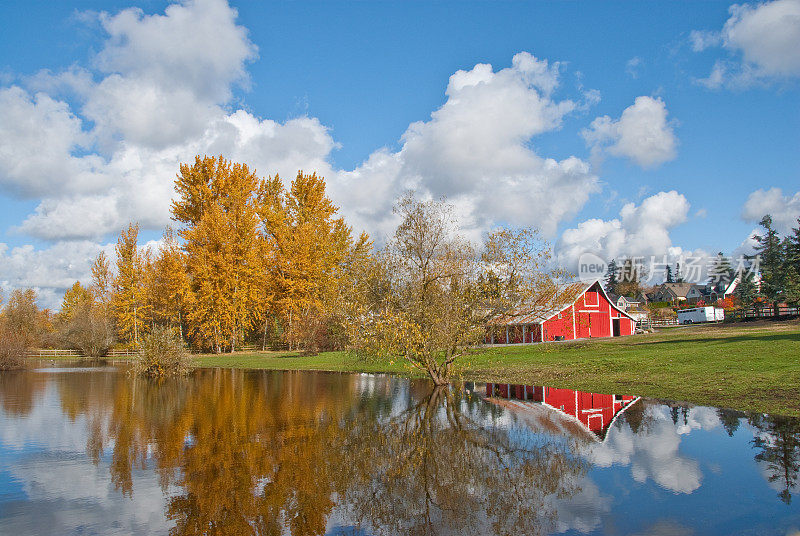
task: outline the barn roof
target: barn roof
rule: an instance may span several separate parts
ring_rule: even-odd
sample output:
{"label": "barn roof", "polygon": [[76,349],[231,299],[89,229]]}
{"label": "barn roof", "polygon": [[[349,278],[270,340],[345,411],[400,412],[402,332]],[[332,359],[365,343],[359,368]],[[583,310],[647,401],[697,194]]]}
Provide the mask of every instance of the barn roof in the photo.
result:
{"label": "barn roof", "polygon": [[505,315],[494,320],[492,323],[496,325],[508,325],[541,324],[573,305],[577,300],[581,296],[594,286],[597,285],[600,291],[609,302],[611,307],[615,310],[634,321],[632,316],[621,309],[608,297],[599,280],[596,280],[588,283],[582,282],[573,283],[567,286],[563,292],[559,294],[557,302],[537,306],[533,306],[522,312]]}

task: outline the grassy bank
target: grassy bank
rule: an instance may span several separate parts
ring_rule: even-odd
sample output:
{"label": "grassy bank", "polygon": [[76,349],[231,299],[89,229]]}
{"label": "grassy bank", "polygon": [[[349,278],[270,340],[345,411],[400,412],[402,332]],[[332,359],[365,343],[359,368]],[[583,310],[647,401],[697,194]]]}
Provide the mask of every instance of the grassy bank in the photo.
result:
{"label": "grassy bank", "polygon": [[[462,360],[457,374],[464,380],[543,385],[603,393],[632,394],[744,410],[800,416],[800,321],[763,322],[666,328],[657,333],[618,338],[482,349]],[[195,356],[195,366],[257,369],[387,373],[416,377],[425,377],[410,369],[403,361],[387,362],[361,361],[344,352],[329,352],[314,356],[303,356],[290,352],[239,353]]]}
{"label": "grassy bank", "polygon": [[[658,333],[619,338],[484,349],[464,359],[458,372],[464,380],[545,385],[605,393],[630,394],[745,410],[800,416],[800,321],[773,322],[760,322],[720,325],[701,325],[663,329]],[[385,372],[409,376],[421,376],[409,369],[402,361],[377,363],[361,361],[344,352],[329,352],[314,356],[302,356],[289,352],[259,352],[197,356],[196,365],[204,367],[227,367],[261,369]]]}

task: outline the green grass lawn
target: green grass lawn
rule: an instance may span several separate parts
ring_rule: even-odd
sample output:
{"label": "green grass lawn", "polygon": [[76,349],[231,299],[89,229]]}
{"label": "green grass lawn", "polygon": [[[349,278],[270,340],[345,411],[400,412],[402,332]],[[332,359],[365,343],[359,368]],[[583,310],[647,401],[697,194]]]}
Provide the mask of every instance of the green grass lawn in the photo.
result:
{"label": "green grass lawn", "polygon": [[[602,393],[630,394],[745,410],[800,416],[800,321],[772,322],[762,321],[751,323],[689,326],[664,329],[657,333],[618,338],[481,349],[461,361],[457,373],[462,380],[544,385]],[[362,361],[345,352],[328,352],[313,356],[303,356],[290,352],[258,352],[198,356],[195,363],[202,367],[228,367],[258,369],[381,372],[423,377],[401,361],[389,362]]]}

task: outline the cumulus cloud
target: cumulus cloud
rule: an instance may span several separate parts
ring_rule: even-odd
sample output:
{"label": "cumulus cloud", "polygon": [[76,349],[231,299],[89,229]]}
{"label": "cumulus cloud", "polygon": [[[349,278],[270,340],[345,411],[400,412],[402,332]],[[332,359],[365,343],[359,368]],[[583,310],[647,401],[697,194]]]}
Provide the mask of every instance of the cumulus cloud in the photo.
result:
{"label": "cumulus cloud", "polygon": [[662,256],[666,254],[673,256],[681,254],[680,248],[673,248],[670,233],[671,229],[687,220],[690,205],[685,196],[674,191],[660,192],[643,200],[641,204],[628,203],[622,207],[619,217],[611,220],[592,219],[579,223],[577,227],[568,229],[564,231],[557,245],[557,256],[562,265],[570,268],[576,266],[579,256],[588,251],[609,260],[637,256]]}
{"label": "cumulus cloud", "polygon": [[768,3],[735,5],[729,8],[730,16],[720,31],[694,31],[690,36],[693,49],[699,51],[712,47],[722,46],[729,54],[729,58],[716,61],[709,76],[698,82],[711,88],[728,87],[746,87],[758,83],[766,83],[800,77],[800,0],[776,0]]}
{"label": "cumulus cloud", "polygon": [[[431,114],[430,120],[411,124],[402,137],[402,147],[398,152],[377,151],[352,172],[341,172],[339,187],[349,192],[359,191],[373,199],[372,208],[365,208],[356,193],[354,212],[370,227],[380,223],[393,199],[405,189],[412,188],[434,197],[445,195],[459,207],[463,226],[483,229],[494,223],[505,222],[539,227],[547,234],[553,234],[558,224],[581,208],[592,193],[599,190],[598,181],[587,163],[575,157],[557,160],[540,156],[530,146],[531,138],[541,133],[558,129],[566,115],[577,108],[571,100],[556,100],[551,96],[558,86],[559,67],[524,52],[514,56],[511,67],[495,71],[491,65],[479,64],[469,71],[459,71],[452,75],[446,90],[447,99],[443,106]],[[375,187],[385,196],[378,199],[371,195]],[[351,208],[343,195],[343,208]]]}
{"label": "cumulus cloud", "polygon": [[760,189],[753,192],[749,195],[745,203],[741,214],[743,219],[750,222],[759,222],[766,215],[771,215],[774,226],[779,233],[784,234],[789,233],[793,227],[797,227],[800,216],[800,192],[793,194],[784,195],[782,189],[775,187],[766,190]]}
{"label": "cumulus cloud", "polygon": [[[262,171],[292,177],[300,167],[328,173],[327,157],[335,145],[326,128],[313,118],[297,118],[281,123],[259,119],[241,109],[229,114],[222,106],[230,100],[232,87],[247,82],[246,64],[257,53],[244,28],[235,24],[236,12],[224,0],[197,0],[169,6],[163,15],[145,15],[138,9],[127,9],[116,15],[97,15],[109,37],[94,61],[101,78],[96,83],[87,70],[73,67],[62,73],[42,72],[28,79],[28,90],[16,86],[0,90],[0,186],[14,195],[41,199],[40,204],[15,230],[46,240],[97,239],[118,231],[133,220],[146,229],[157,229],[168,223],[173,182],[179,163],[190,161],[198,154],[219,154],[251,164]],[[82,104],[79,111],[45,93],[72,92]]]}
{"label": "cumulus cloud", "polygon": [[[263,175],[279,173],[288,182],[300,168],[326,176],[330,194],[354,228],[367,230],[380,241],[394,225],[391,204],[405,190],[415,189],[421,197],[447,197],[456,206],[466,233],[475,239],[488,228],[500,224],[533,225],[552,237],[560,223],[574,215],[600,187],[588,163],[572,155],[559,160],[537,153],[532,143],[536,136],[559,129],[565,117],[598,101],[598,93],[587,90],[581,103],[558,98],[562,65],[522,52],[514,56],[510,67],[497,69],[485,63],[454,73],[446,86],[446,102],[425,121],[413,122],[401,137],[399,150],[378,149],[353,170],[333,169],[329,156],[337,146],[327,127],[314,117],[296,117],[280,123],[231,106],[233,90],[248,85],[247,65],[258,52],[226,0],[188,0],[168,6],[163,14],[148,15],[137,9],[95,15],[107,39],[87,66],[73,66],[62,72],[43,71],[21,79],[21,84],[0,89],[0,190],[19,198],[38,199],[39,203],[13,230],[54,243],[50,249],[25,251],[30,263],[50,255],[72,260],[91,244],[103,241],[133,221],[145,229],[159,229],[169,223],[169,209],[178,165],[206,153],[246,163]],[[48,275],[55,281],[46,291],[40,281],[19,276],[16,263],[0,266],[0,279],[52,293],[80,278],[75,268]]]}
{"label": "cumulus cloud", "polygon": [[606,153],[615,156],[628,158],[643,168],[652,168],[675,158],[677,142],[671,122],[667,120],[668,113],[664,102],[659,98],[640,96],[635,99],[634,104],[625,109],[619,119],[615,120],[608,116],[597,117],[591,124],[589,128],[582,131],[582,135],[596,157]]}
{"label": "cumulus cloud", "polygon": [[108,186],[109,178],[104,172],[105,163],[99,155],[74,156],[75,151],[87,149],[91,144],[91,137],[83,131],[81,120],[73,114],[66,103],[54,100],[45,93],[31,94],[17,86],[0,89],[0,186],[12,193],[25,198],[73,192],[92,192]]}
{"label": "cumulus cloud", "polygon": [[44,249],[36,249],[32,246],[27,245],[11,248],[6,244],[0,242],[0,288],[3,288],[7,296],[11,289],[31,287],[36,291],[41,306],[45,307],[56,308],[60,302],[65,290],[79,280],[86,285],[89,281],[91,264],[102,250],[109,256],[113,255],[114,248],[113,244],[101,245],[91,241],[62,241]]}

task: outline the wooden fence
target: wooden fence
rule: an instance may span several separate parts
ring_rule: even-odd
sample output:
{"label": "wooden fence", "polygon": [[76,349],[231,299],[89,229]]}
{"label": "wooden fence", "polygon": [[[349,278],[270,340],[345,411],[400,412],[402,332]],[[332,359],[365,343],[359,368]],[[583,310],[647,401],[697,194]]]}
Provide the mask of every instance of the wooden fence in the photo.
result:
{"label": "wooden fence", "polygon": [[744,310],[734,310],[728,317],[729,320],[742,320],[762,318],[791,317],[800,315],[800,308],[796,307],[780,306],[776,308],[772,307],[768,307],[752,308]]}
{"label": "wooden fence", "polygon": [[82,354],[74,350],[52,349],[33,349],[28,352],[27,356],[30,358],[38,358],[42,359],[58,357],[61,358],[76,358],[76,359],[84,357]]}
{"label": "wooden fence", "polygon": [[[28,352],[27,357],[40,359],[55,358],[73,358],[78,359],[86,357],[83,353],[75,350],[63,349],[33,349]],[[131,349],[112,349],[102,358],[113,359],[118,359],[134,357],[139,355],[139,351]]]}
{"label": "wooden fence", "polygon": [[665,327],[679,325],[678,320],[675,318],[671,319],[649,319],[636,322],[636,329],[649,329],[659,327]]}

